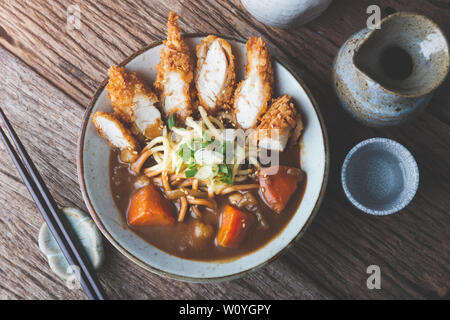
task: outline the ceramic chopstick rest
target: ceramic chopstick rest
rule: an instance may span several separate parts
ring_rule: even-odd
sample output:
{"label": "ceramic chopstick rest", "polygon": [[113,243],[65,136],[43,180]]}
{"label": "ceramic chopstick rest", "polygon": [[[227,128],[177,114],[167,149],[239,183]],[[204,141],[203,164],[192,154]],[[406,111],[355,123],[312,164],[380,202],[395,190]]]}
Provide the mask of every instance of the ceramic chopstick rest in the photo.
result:
{"label": "ceramic chopstick rest", "polygon": [[281,28],[286,28],[298,26],[305,24],[316,18],[324,12],[332,2],[332,0],[241,0],[243,5],[251,15],[261,22],[268,25]]}
{"label": "ceramic chopstick rest", "polygon": [[[61,210],[65,215],[85,250],[89,258],[95,269],[99,268],[104,260],[104,251],[101,234],[91,217],[84,212],[76,208],[65,208]],[[65,280],[70,280],[74,275],[70,268],[68,263],[61,251],[56,241],[50,231],[46,223],[44,222],[40,229],[39,236],[39,248],[47,257],[51,270],[60,277]]]}
{"label": "ceramic chopstick rest", "polygon": [[351,36],[341,48],[335,61],[333,73],[335,90],[345,110],[357,120],[363,124],[375,127],[392,126],[406,122],[421,112],[429,103],[435,90],[440,86],[448,73],[450,61],[448,43],[442,31],[429,19],[418,14],[400,12],[389,16],[380,22],[381,29],[365,29]]}

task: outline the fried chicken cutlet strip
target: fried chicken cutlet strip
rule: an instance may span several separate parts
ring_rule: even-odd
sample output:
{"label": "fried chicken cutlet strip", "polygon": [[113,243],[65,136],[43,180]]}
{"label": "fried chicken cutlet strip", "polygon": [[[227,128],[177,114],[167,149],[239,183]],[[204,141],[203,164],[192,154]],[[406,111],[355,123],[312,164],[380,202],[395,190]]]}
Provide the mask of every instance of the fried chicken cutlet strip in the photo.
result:
{"label": "fried chicken cutlet strip", "polygon": [[143,136],[148,139],[152,139],[160,135],[162,126],[161,113],[155,105],[158,101],[156,94],[141,81],[135,72],[128,72],[122,67],[113,66],[108,70],[109,76],[109,81],[106,87],[110,101],[114,110],[125,123],[131,126],[133,133]]}
{"label": "fried chicken cutlet strip", "polygon": [[183,121],[193,113],[193,99],[194,95],[193,78],[194,67],[192,58],[188,47],[181,36],[177,20],[178,16],[171,11],[167,25],[168,29],[168,38],[164,42],[165,47],[161,51],[160,62],[156,67],[158,74],[154,85],[160,94],[162,107],[163,111],[167,119],[170,115],[175,114],[178,120]]}
{"label": "fried chicken cutlet strip", "polygon": [[100,136],[107,140],[111,146],[120,150],[121,152],[121,157],[125,162],[125,154],[127,154],[128,162],[132,162],[133,158],[133,155],[137,156],[140,148],[138,143],[129,130],[117,117],[116,115],[108,113],[102,112],[96,112],[93,116],[93,122]]}
{"label": "fried chicken cutlet strip", "polygon": [[273,150],[282,152],[286,146],[290,136],[295,131],[299,131],[295,135],[297,140],[303,128],[301,117],[296,111],[292,99],[289,95],[285,95],[278,98],[273,101],[268,111],[264,114],[258,127],[259,147],[266,149]]}
{"label": "fried chicken cutlet strip", "polygon": [[235,85],[235,69],[234,58],[229,43],[223,39],[210,35],[202,40],[196,49],[197,53],[197,64],[195,78],[196,87],[200,104],[207,110],[210,115],[222,109],[228,109],[232,103],[231,101]]}
{"label": "fried chicken cutlet strip", "polygon": [[272,94],[273,76],[272,67],[269,54],[264,41],[261,38],[251,37],[246,45],[247,51],[247,56],[246,75],[244,80],[240,82],[235,92],[234,105],[234,120],[242,129],[255,128],[260,117],[266,112]]}

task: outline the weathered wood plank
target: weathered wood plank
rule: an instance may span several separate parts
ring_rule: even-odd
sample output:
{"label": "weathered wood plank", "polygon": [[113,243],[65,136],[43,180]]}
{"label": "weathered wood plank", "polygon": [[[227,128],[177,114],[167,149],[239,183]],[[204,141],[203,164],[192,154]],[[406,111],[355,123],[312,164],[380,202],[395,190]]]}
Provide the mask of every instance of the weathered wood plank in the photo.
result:
{"label": "weathered wood plank", "polygon": [[[1,22],[0,43],[22,59],[39,73],[66,92],[83,105],[87,104],[98,83],[104,79],[106,68],[112,64],[116,64],[136,50],[153,41],[163,39],[165,34],[165,25],[169,10],[174,10],[180,13],[183,32],[218,32],[247,38],[251,35],[263,35],[276,53],[286,55],[292,64],[296,66],[308,84],[316,89],[318,94],[327,94],[331,65],[339,46],[353,33],[364,27],[367,17],[366,8],[375,2],[369,0],[357,1],[345,0],[335,1],[323,16],[307,25],[293,30],[283,30],[266,26],[253,19],[243,8],[239,0],[227,1],[192,0],[188,1],[109,1],[105,0],[76,2],[68,0],[48,1],[19,1],[9,0],[4,2],[0,14]],[[441,2],[420,0],[412,1],[384,0],[376,2],[383,8],[392,8],[398,11],[412,11],[431,16],[448,35],[450,31],[450,8]],[[69,30],[66,26],[67,17],[66,10],[68,6],[78,2],[81,10],[81,20],[82,26],[80,30]],[[430,109],[444,115],[448,124],[449,116],[445,103],[438,103]],[[450,101],[450,92],[439,92],[446,97],[446,101]]]}

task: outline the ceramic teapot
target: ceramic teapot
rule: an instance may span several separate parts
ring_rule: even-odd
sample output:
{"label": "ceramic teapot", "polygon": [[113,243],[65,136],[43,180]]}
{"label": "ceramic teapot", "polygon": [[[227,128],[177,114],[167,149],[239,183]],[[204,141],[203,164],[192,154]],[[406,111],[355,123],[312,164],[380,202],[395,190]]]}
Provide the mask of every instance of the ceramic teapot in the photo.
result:
{"label": "ceramic teapot", "polygon": [[391,126],[405,122],[415,116],[427,106],[431,99],[434,92],[445,79],[449,69],[449,49],[447,41],[443,33],[436,24],[426,17],[417,14],[401,12],[388,16],[380,22],[380,29],[365,29],[351,36],[341,48],[334,63],[333,74],[335,90],[344,108],[356,119],[364,124],[375,127]]}

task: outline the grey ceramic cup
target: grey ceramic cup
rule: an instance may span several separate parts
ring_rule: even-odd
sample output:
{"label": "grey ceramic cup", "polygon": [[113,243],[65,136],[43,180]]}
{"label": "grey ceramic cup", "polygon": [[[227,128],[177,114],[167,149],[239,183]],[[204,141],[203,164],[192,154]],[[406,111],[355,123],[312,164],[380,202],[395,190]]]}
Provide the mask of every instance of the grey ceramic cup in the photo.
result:
{"label": "grey ceramic cup", "polygon": [[374,215],[388,215],[399,211],[406,207],[413,199],[418,188],[419,180],[419,172],[417,164],[411,153],[403,146],[397,142],[389,139],[381,138],[373,138],[361,142],[354,147],[348,154],[345,159],[342,167],[341,176],[342,185],[344,192],[351,203],[360,210],[366,213]]}
{"label": "grey ceramic cup", "polygon": [[441,85],[449,71],[450,59],[448,43],[443,33],[436,24],[426,17],[412,13],[401,12],[391,15],[380,22],[380,29],[365,29],[350,37],[341,48],[336,58],[333,69],[333,80],[336,92],[345,110],[349,112],[356,120],[368,126],[379,127],[397,125],[409,120],[421,112],[428,104],[435,90]]}

